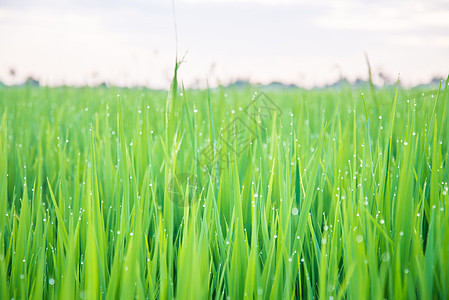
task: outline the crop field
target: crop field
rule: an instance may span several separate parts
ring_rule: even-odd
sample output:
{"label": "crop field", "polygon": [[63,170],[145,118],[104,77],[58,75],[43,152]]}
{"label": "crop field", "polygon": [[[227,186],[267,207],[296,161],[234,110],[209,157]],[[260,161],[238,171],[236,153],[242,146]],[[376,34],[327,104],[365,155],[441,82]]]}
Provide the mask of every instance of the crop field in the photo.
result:
{"label": "crop field", "polygon": [[175,75],[169,92],[145,89],[9,87],[0,87],[0,299],[255,299],[405,299],[449,299],[449,213],[448,189],[449,93],[446,81],[436,88],[369,87],[312,90],[292,89],[263,89],[256,86],[202,90],[184,90]]}

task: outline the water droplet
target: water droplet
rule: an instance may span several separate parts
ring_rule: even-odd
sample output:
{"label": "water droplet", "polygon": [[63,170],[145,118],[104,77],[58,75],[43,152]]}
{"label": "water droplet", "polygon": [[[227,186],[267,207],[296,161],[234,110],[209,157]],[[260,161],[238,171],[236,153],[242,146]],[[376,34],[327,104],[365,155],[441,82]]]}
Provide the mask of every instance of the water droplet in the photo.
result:
{"label": "water droplet", "polygon": [[55,283],[55,279],[54,278],[50,278],[49,281],[48,281],[51,286],[53,286]]}
{"label": "water droplet", "polygon": [[294,207],[292,209],[292,215],[296,216],[296,214],[297,216],[299,212],[298,208]]}
{"label": "water droplet", "polygon": [[362,243],[363,241],[363,236],[361,235],[357,235],[356,240],[357,243]]}

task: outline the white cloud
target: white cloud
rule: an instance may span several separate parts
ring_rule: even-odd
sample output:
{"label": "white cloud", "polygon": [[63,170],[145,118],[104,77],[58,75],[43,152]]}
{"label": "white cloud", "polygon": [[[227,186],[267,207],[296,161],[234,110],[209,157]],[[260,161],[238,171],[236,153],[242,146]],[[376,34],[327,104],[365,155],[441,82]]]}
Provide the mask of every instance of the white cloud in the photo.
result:
{"label": "white cloud", "polygon": [[433,11],[421,12],[416,14],[416,22],[417,20],[420,25],[428,26],[432,26],[444,28],[449,30],[449,10],[443,10],[441,11]]}
{"label": "white cloud", "polygon": [[449,30],[449,10],[443,9],[441,4],[427,7],[423,7],[420,3],[410,2],[411,3],[403,2],[381,3],[376,2],[365,4],[359,2],[343,1],[338,1],[323,15],[318,17],[315,21],[317,25],[329,29],[350,30],[385,33],[388,32],[403,32],[417,29],[436,28]]}
{"label": "white cloud", "polygon": [[405,35],[394,35],[385,37],[389,44],[393,44],[401,46],[417,48],[425,48],[429,49],[436,48],[449,48],[449,36],[445,35],[414,35],[409,34]]}

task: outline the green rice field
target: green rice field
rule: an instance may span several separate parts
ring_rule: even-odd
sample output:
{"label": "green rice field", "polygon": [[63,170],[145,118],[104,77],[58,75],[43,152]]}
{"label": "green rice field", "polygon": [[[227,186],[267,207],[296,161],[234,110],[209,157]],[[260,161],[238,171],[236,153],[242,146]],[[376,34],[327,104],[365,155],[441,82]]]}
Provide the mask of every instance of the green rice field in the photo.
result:
{"label": "green rice field", "polygon": [[343,299],[449,299],[449,166],[449,94],[447,80],[434,88],[371,87],[306,90],[302,89],[265,89],[255,86],[201,90],[185,90],[175,76],[169,91],[97,87],[0,87],[0,299]]}

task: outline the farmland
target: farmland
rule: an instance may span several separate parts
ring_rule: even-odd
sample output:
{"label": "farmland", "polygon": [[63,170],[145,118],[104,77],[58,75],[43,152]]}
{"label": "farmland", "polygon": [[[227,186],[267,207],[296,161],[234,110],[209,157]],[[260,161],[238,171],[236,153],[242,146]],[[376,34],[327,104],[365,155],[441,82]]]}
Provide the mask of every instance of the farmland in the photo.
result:
{"label": "farmland", "polygon": [[357,89],[350,87],[317,90],[279,89],[264,90],[255,86],[236,89],[184,90],[175,77],[169,92],[149,89],[0,87],[0,299],[98,299],[151,299],[241,299],[245,297],[263,299],[319,298],[324,299],[354,299],[449,298],[449,212],[448,189],[449,93],[446,80],[439,88],[403,88],[399,86]]}

